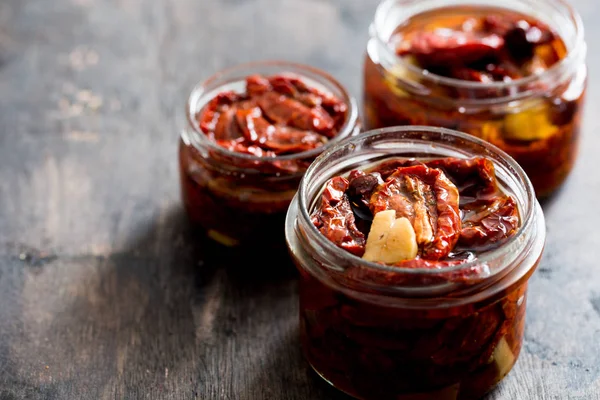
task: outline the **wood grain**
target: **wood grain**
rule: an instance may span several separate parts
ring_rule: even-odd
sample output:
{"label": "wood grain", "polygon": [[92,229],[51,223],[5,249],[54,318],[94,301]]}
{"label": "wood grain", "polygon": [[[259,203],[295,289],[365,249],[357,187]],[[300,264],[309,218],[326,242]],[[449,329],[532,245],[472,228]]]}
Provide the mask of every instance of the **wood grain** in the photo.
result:
{"label": "wood grain", "polygon": [[[368,27],[376,0],[97,0],[2,0],[0,10],[0,399],[225,399],[248,400],[345,399],[310,373],[298,347],[296,271],[285,262],[257,276],[245,261],[212,249],[190,229],[180,207],[176,163],[179,114],[191,85],[222,68],[250,60],[276,58],[312,64],[336,75],[358,98],[361,86],[361,65]],[[593,203],[600,193],[600,175],[596,171],[600,127],[593,113],[600,98],[600,88],[592,72],[581,155],[573,174],[561,192],[545,205],[548,229],[547,250],[540,268],[531,282],[524,349],[517,366],[488,400],[600,400],[600,269],[597,263],[600,217]],[[591,72],[600,67],[598,8],[594,0],[573,1],[586,21]]]}

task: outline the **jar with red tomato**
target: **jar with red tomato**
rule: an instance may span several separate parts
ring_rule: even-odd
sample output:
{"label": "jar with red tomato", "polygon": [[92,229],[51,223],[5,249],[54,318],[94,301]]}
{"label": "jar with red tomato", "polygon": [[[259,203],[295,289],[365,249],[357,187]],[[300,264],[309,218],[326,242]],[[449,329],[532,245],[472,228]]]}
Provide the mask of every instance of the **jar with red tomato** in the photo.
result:
{"label": "jar with red tomato", "polygon": [[586,49],[581,18],[565,0],[505,0],[501,5],[489,0],[385,0],[378,7],[371,27],[364,68],[364,124],[366,129],[400,125],[424,125],[444,127],[469,133],[492,143],[507,152],[524,168],[532,182],[539,198],[548,196],[562,184],[572,170],[578,151],[583,105],[587,83]]}
{"label": "jar with red tomato", "polygon": [[370,400],[456,400],[479,399],[505,377],[518,359],[523,340],[528,282],[540,261],[545,241],[544,217],[530,181],[521,167],[500,149],[471,135],[439,128],[409,126],[374,130],[344,141],[319,157],[309,168],[287,215],[286,237],[290,253],[300,273],[299,308],[301,341],[306,358],[315,371],[333,386],[359,399]]}
{"label": "jar with red tomato", "polygon": [[285,213],[302,177],[311,161],[322,152],[341,140],[358,132],[359,128],[356,102],[339,82],[327,73],[309,66],[279,61],[267,61],[241,65],[220,72],[196,86],[190,94],[186,109],[186,126],[181,132],[179,151],[179,162],[183,203],[192,222],[203,229],[208,237],[226,246],[245,245],[263,248],[285,247],[283,236]]}

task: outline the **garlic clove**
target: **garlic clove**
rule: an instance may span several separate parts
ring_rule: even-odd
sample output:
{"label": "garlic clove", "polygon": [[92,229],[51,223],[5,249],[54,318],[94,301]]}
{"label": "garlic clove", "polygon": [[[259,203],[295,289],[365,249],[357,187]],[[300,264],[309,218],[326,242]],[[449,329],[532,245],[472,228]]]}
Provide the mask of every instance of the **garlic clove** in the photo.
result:
{"label": "garlic clove", "polygon": [[365,250],[363,257],[366,261],[374,261],[372,262],[380,261],[382,251],[385,247],[388,234],[395,221],[396,211],[392,209],[379,212],[375,214],[366,243]]}
{"label": "garlic clove", "polygon": [[408,219],[403,217],[396,219],[396,210],[385,210],[375,214],[371,228],[367,240],[365,250],[363,257],[366,261],[381,262],[388,264],[392,264],[401,261],[416,258],[418,251],[418,246],[414,229],[412,225]]}
{"label": "garlic clove", "polygon": [[384,250],[380,254],[380,261],[391,264],[401,261],[416,258],[418,251],[418,247],[415,230],[407,218],[402,217],[395,220],[395,221],[388,233]]}

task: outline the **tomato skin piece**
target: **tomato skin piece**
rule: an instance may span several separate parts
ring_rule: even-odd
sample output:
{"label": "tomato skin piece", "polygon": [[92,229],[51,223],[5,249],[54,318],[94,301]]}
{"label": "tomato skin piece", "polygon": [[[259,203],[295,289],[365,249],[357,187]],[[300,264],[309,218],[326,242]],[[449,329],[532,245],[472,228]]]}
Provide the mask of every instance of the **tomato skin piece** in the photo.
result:
{"label": "tomato skin piece", "polygon": [[333,119],[321,106],[309,107],[299,101],[281,94],[273,92],[267,92],[256,101],[264,112],[266,116],[277,124],[289,126],[308,131],[313,131],[321,133],[329,137],[335,124]]}
{"label": "tomato skin piece", "polygon": [[238,123],[242,130],[243,134],[247,141],[258,144],[262,143],[274,128],[267,120],[262,117],[262,112],[260,108],[254,106],[254,108],[243,110],[238,110],[236,113],[236,118]]}
{"label": "tomato skin piece", "polygon": [[443,170],[459,189],[460,195],[460,207],[463,213],[462,226],[458,246],[474,250],[480,247],[486,247],[511,236],[515,233],[520,223],[518,208],[513,198],[503,193],[499,188],[493,163],[488,159],[481,157],[465,160],[447,158],[430,161],[425,164],[431,167]]}
{"label": "tomato skin piece", "polygon": [[220,93],[211,100],[198,115],[197,118],[202,131],[207,134],[213,134],[214,129],[215,129],[221,112],[228,108],[235,102],[240,100],[240,96],[234,92],[230,91]]}
{"label": "tomato skin piece", "polygon": [[292,98],[297,98],[299,94],[298,90],[290,80],[288,77],[279,75],[268,78],[270,84],[274,91]]}
{"label": "tomato skin piece", "polygon": [[493,204],[482,211],[467,218],[463,222],[463,227],[460,234],[459,244],[464,247],[475,249],[473,248],[488,246],[511,236],[516,232],[519,224],[519,213],[515,202],[512,197],[506,196],[497,199]]}
{"label": "tomato skin piece", "polygon": [[236,111],[234,107],[230,107],[219,114],[218,119],[215,125],[214,132],[214,136],[215,140],[221,141],[226,140],[235,140],[243,136],[240,128],[236,119]]}
{"label": "tomato skin piece", "polygon": [[466,32],[455,30],[440,30],[438,31],[422,31],[414,35],[407,48],[400,48],[397,53],[402,56],[407,55],[411,55],[415,56],[420,65],[424,68],[447,67],[462,67],[470,63],[493,56],[499,52],[504,46],[504,40],[501,36],[494,34],[477,34],[470,32]]}
{"label": "tomato skin piece", "polygon": [[460,196],[460,207],[473,207],[472,203],[483,203],[488,204],[492,202],[497,195],[499,190],[493,162],[483,157],[477,157],[469,159],[445,158],[425,162],[428,167],[442,170],[451,181],[456,185],[459,190]]}
{"label": "tomato skin piece", "polygon": [[342,177],[333,177],[327,184],[321,196],[321,204],[316,213],[312,217],[312,222],[326,238],[338,246],[357,256],[362,256],[364,253],[366,241],[365,235],[356,227],[355,219],[346,191],[349,186],[348,180]]}
{"label": "tomato skin piece", "polygon": [[248,96],[251,97],[259,96],[269,91],[273,90],[270,81],[266,78],[260,75],[251,75],[246,78],[246,91]]}

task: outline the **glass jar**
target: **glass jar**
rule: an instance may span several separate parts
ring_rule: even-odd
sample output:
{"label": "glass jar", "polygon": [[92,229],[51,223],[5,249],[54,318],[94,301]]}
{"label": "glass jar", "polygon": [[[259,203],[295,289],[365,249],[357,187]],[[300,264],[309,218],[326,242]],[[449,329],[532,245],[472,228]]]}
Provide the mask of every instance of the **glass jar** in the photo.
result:
{"label": "glass jar", "polygon": [[[530,181],[517,163],[498,148],[470,135],[441,128],[411,127],[387,128],[366,132],[325,152],[309,168],[289,209],[286,222],[286,237],[292,258],[300,272],[300,334],[305,356],[315,371],[329,383],[356,398],[384,400],[449,400],[478,399],[505,377],[516,361],[522,345],[528,280],[538,265],[545,242],[545,226],[544,217]],[[522,224],[517,233],[501,246],[483,253],[474,261],[441,269],[403,268],[370,263],[338,247],[323,236],[311,222],[310,215],[317,203],[324,185],[330,178],[386,159],[400,157],[432,158],[485,156],[494,163],[499,184],[505,192],[514,198],[520,211]]]}
{"label": "glass jar", "polygon": [[[186,127],[182,129],[179,150],[179,163],[183,203],[192,222],[203,228],[209,237],[224,245],[231,246],[241,245],[285,248],[284,235],[284,224],[286,211],[308,166],[316,156],[342,139],[359,132],[359,124],[356,102],[342,85],[330,75],[309,66],[277,61],[266,61],[241,65],[220,72],[195,87],[189,97],[186,108],[187,120]],[[347,111],[345,120],[337,135],[321,147],[303,152],[273,157],[263,157],[231,151],[210,140],[201,130],[196,116],[210,100],[223,91],[241,91],[245,89],[245,78],[255,74],[269,76],[277,74],[292,74],[299,77],[307,84],[334,95],[346,103]]]}
{"label": "glass jar", "polygon": [[[523,167],[533,184],[539,199],[547,196],[560,186],[572,169],[578,152],[582,109],[587,81],[586,48],[581,17],[564,0],[506,0],[499,6],[494,0],[385,0],[378,7],[371,27],[364,68],[364,107],[363,118],[365,129],[402,125],[419,125],[438,126],[466,132],[493,143],[508,153]],[[563,59],[541,73],[512,81],[482,83],[443,77],[422,69],[397,56],[390,42],[391,38],[412,16],[452,6],[462,6],[473,10],[483,7],[498,7],[528,15],[548,25],[563,39],[568,52]],[[448,94],[469,92],[468,98],[457,98]]]}

